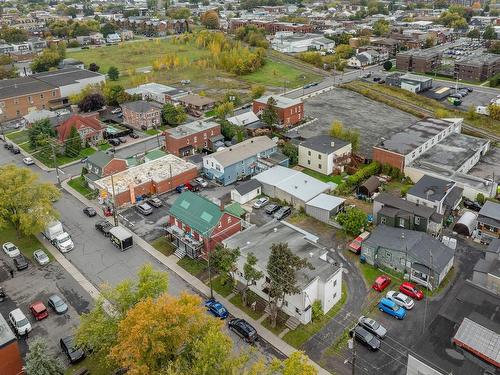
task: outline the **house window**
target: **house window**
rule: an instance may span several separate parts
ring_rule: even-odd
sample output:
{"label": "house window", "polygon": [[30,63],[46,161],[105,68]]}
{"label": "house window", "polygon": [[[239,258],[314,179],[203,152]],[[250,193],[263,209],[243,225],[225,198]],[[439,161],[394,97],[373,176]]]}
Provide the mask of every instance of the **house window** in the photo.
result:
{"label": "house window", "polygon": [[381,217],[380,221],[382,225],[383,224],[386,224],[386,218],[385,217]]}
{"label": "house window", "polygon": [[308,165],[312,164],[311,163],[311,162],[312,161],[308,160]]}
{"label": "house window", "polygon": [[14,99],[14,104],[19,104],[19,99],[17,98]]}
{"label": "house window", "polygon": [[311,151],[309,149],[308,154],[308,156],[311,156]]}
{"label": "house window", "polygon": [[334,280],[333,286],[335,287],[337,284],[337,280]]}
{"label": "house window", "polygon": [[415,216],[415,223],[416,225],[420,225],[420,217],[419,216]]}
{"label": "house window", "polygon": [[41,93],[40,96],[41,99],[45,98],[44,97],[43,93]]}
{"label": "house window", "polygon": [[321,160],[321,154],[318,154],[318,159]]}
{"label": "house window", "polygon": [[322,167],[322,165],[320,164],[318,164],[318,168],[321,169]]}

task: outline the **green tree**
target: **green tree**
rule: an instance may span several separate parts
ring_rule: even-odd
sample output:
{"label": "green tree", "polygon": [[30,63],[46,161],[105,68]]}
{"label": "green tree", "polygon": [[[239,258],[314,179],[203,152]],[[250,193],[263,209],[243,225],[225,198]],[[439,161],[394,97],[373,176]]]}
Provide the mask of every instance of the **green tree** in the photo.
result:
{"label": "green tree", "polygon": [[333,121],[330,127],[329,133],[331,137],[340,139],[343,135],[344,134],[344,130],[342,122],[341,122],[337,120]]}
{"label": "green tree", "polygon": [[244,305],[247,306],[248,304],[248,290],[250,286],[255,285],[257,281],[263,278],[264,276],[263,272],[259,271],[255,267],[257,264],[258,259],[253,252],[249,252],[246,258],[246,261],[243,267],[243,277],[246,282],[245,287],[242,291],[242,300]]}
{"label": "green tree", "polygon": [[[45,119],[34,122],[28,129],[28,136],[31,148],[36,149],[40,147],[40,140],[55,137],[56,133],[52,126],[52,125],[48,119]],[[45,145],[45,142],[42,143]]]}
{"label": "green tree", "polygon": [[119,78],[120,74],[119,70],[115,66],[111,66],[108,70],[108,77],[113,81],[117,81]]}
{"label": "green tree", "polygon": [[481,205],[485,205],[484,204],[486,200],[485,197],[482,193],[478,193],[476,197],[476,201]]}
{"label": "green tree", "polygon": [[338,57],[342,59],[348,59],[354,55],[355,53],[354,49],[348,45],[339,45],[335,47],[336,54]]}
{"label": "green tree", "polygon": [[481,36],[480,30],[477,28],[473,28],[473,29],[469,31],[467,35],[471,40],[476,39],[478,39],[479,40]]}
{"label": "green tree", "polygon": [[111,86],[110,85],[106,85],[103,90],[103,94],[108,105],[116,106],[130,99],[130,95],[126,93],[123,87],[119,85],[115,85]]}
{"label": "green tree", "polygon": [[108,22],[106,22],[101,28],[101,33],[102,33],[104,37],[106,37],[110,34],[112,34],[116,32],[116,28],[115,24]]}
{"label": "green tree", "polygon": [[331,125],[329,133],[331,137],[336,138],[350,142],[352,147],[353,151],[357,151],[359,148],[360,136],[359,131],[356,130],[344,129],[343,124],[339,121],[333,121]]}
{"label": "green tree", "polygon": [[268,293],[269,297],[270,318],[272,327],[276,327],[278,311],[282,308],[286,295],[293,295],[299,293],[300,289],[297,286],[297,271],[307,267],[310,269],[314,269],[310,263],[305,258],[301,258],[293,253],[289,248],[287,243],[277,243],[271,245],[271,253],[268,260],[267,267],[267,272],[269,279]]}
{"label": "green tree", "polygon": [[484,38],[482,39],[491,40],[496,40],[497,38],[496,31],[495,33],[495,28],[491,25],[490,25],[485,28],[485,29],[482,36]]}
{"label": "green tree", "polygon": [[15,28],[11,28],[7,26],[3,26],[0,31],[0,38],[5,40],[6,43],[19,43],[24,42],[28,40],[28,34],[26,30]]}
{"label": "green tree", "polygon": [[344,230],[348,233],[356,236],[360,234],[364,228],[368,225],[368,221],[366,213],[361,210],[357,208],[349,208],[342,212],[337,215],[337,220],[339,224],[343,226]]}
{"label": "green tree", "polygon": [[234,273],[237,269],[236,262],[240,255],[241,254],[239,248],[234,249],[221,245],[217,245],[214,250],[210,256],[211,260],[211,266],[219,273],[221,278],[224,285],[229,281],[234,282]]}
{"label": "green tree", "polygon": [[[493,41],[490,45],[489,49],[488,47],[488,52],[496,54],[500,54],[500,42],[497,41]],[[491,87],[496,87],[494,86],[493,86]]]}
{"label": "green tree", "polygon": [[342,34],[337,34],[327,38],[334,40],[337,46],[342,44],[347,45],[349,45],[349,41],[353,36],[354,35],[344,32],[340,33]]}
{"label": "green tree", "polygon": [[236,107],[240,106],[242,102],[240,97],[237,92],[229,91],[225,93],[223,98],[222,101],[225,102],[229,102],[231,103]]}
{"label": "green tree", "polygon": [[425,49],[430,48],[434,46],[435,46],[436,42],[436,38],[434,36],[430,35],[425,40],[423,47]]}
{"label": "green tree", "polygon": [[182,7],[180,8],[169,8],[167,11],[168,16],[174,19],[187,19],[191,16],[191,12],[188,8]]}
{"label": "green tree", "polygon": [[390,22],[384,19],[381,19],[376,21],[373,25],[373,31],[375,35],[380,36],[388,34],[390,30]]}
{"label": "green tree", "polygon": [[204,26],[208,29],[218,29],[219,27],[219,16],[217,12],[213,10],[209,10],[201,15],[200,20],[203,26]]}
{"label": "green tree", "polygon": [[105,104],[105,100],[104,96],[100,93],[91,93],[83,97],[83,98],[78,105],[79,109],[83,112],[91,112],[96,111],[102,108]]}
{"label": "green tree", "polygon": [[82,149],[82,139],[75,126],[72,126],[70,132],[69,138],[66,140],[65,147],[65,155],[69,157],[75,157],[79,155]]}
{"label": "green tree", "polygon": [[389,60],[384,62],[383,67],[386,71],[390,71],[392,69],[393,65],[393,63]]}
{"label": "green tree", "polygon": [[164,123],[172,126],[176,126],[186,121],[187,115],[184,108],[180,105],[176,106],[170,103],[168,103],[163,106],[162,113],[162,118]]}
{"label": "green tree", "polygon": [[64,57],[61,52],[55,47],[51,47],[44,50],[41,54],[34,58],[31,64],[31,70],[34,72],[41,72],[48,71],[52,68],[57,67]]}
{"label": "green tree", "polygon": [[234,107],[233,103],[229,102],[223,102],[216,107],[214,111],[216,116],[221,119],[224,120],[228,116],[233,114],[234,112]]}
{"label": "green tree", "polygon": [[270,96],[267,101],[266,106],[262,112],[261,117],[262,120],[268,127],[273,128],[277,124],[279,119],[278,114],[276,108],[277,103],[275,99],[271,96]]}
{"label": "green tree", "polygon": [[264,95],[266,88],[265,90],[265,86],[261,85],[254,85],[251,87],[250,94],[253,100],[259,98]]}
{"label": "green tree", "polygon": [[298,147],[292,143],[290,142],[286,142],[281,146],[281,150],[284,155],[288,157],[289,161],[289,165],[292,167],[298,164]]}
{"label": "green tree", "polygon": [[495,120],[500,120],[500,105],[494,104],[490,104],[488,107],[490,115],[491,118]]}
{"label": "green tree", "polygon": [[238,127],[235,125],[226,120],[223,120],[219,123],[221,123],[221,132],[225,139],[227,140],[231,140],[236,136]]}
{"label": "green tree", "polygon": [[0,190],[2,193],[2,199],[0,199],[0,228],[4,228],[10,224],[16,229],[18,236],[22,234],[26,235],[30,235],[41,232],[45,228],[46,224],[58,217],[58,213],[54,208],[52,202],[56,200],[60,197],[60,191],[51,183],[44,183],[39,181],[39,175],[27,168],[21,168],[11,164],[0,166]]}
{"label": "green tree", "polygon": [[97,72],[100,70],[100,66],[95,63],[91,63],[88,68],[90,71]]}
{"label": "green tree", "polygon": [[64,368],[58,359],[51,355],[45,342],[38,338],[30,344],[28,353],[26,359],[26,375],[62,375],[65,373]]}

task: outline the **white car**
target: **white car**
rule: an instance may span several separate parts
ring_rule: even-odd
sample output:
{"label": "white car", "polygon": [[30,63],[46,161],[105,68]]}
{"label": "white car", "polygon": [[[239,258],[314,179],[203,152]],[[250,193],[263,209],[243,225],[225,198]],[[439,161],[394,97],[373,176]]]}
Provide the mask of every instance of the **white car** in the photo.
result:
{"label": "white car", "polygon": [[44,265],[49,263],[50,261],[49,257],[47,255],[43,250],[39,249],[35,251],[34,250],[33,256],[36,261],[39,265]]}
{"label": "white car", "polygon": [[18,248],[13,243],[9,242],[2,244],[2,247],[4,251],[9,257],[13,258],[20,255],[20,252]]}
{"label": "white car", "polygon": [[256,201],[254,202],[253,207],[258,209],[263,207],[269,203],[269,198],[265,197],[261,197],[263,198],[260,198]]}
{"label": "white car", "polygon": [[188,79],[184,79],[186,80],[181,80],[181,84],[182,84],[186,85],[191,83],[192,82]]}
{"label": "white car", "polygon": [[70,251],[74,248],[74,244],[70,237],[68,233],[64,232],[63,232],[56,237],[54,241],[56,247],[63,253],[69,252]]}
{"label": "white car", "polygon": [[111,113],[113,114],[117,114],[122,112],[121,108],[116,108],[112,110]]}
{"label": "white car", "polygon": [[30,332],[31,332],[32,328],[30,322],[19,308],[17,308],[9,313],[9,321],[19,336],[20,335],[24,335]]}
{"label": "white car", "polygon": [[25,157],[27,158],[23,158],[23,163],[27,165],[33,165],[34,163],[33,159],[29,157]]}
{"label": "white car", "polygon": [[410,310],[414,307],[414,303],[413,299],[402,293],[394,291],[389,291],[387,294],[387,298],[391,300],[398,305],[405,308],[406,310]]}
{"label": "white car", "polygon": [[197,177],[196,179],[195,177],[195,181],[204,188],[208,186],[208,182],[202,178],[201,177]]}

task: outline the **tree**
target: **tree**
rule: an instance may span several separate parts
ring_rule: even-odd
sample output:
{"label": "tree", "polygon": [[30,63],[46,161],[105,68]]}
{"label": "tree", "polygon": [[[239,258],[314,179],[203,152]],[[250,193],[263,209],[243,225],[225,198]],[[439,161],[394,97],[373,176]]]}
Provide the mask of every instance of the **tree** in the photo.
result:
{"label": "tree", "polygon": [[271,244],[271,253],[268,260],[267,267],[267,273],[270,281],[268,288],[270,315],[271,323],[272,327],[276,327],[276,323],[278,312],[281,308],[286,295],[293,295],[301,292],[297,285],[297,281],[296,272],[306,267],[313,269],[312,265],[305,258],[301,258],[293,253],[286,243]]}
{"label": "tree", "polygon": [[480,205],[484,205],[485,201],[485,197],[482,193],[478,193],[476,197],[476,200]]}
{"label": "tree", "polygon": [[383,67],[386,71],[390,71],[392,69],[393,65],[393,63],[389,60],[384,62]]}
{"label": "tree", "polygon": [[87,95],[82,99],[78,105],[79,109],[83,112],[91,112],[96,111],[102,108],[105,104],[105,99],[103,95],[99,93],[93,93],[88,95]]}
{"label": "tree", "polygon": [[26,235],[30,235],[41,232],[48,223],[58,217],[58,213],[54,208],[52,202],[56,200],[60,197],[60,191],[51,183],[46,183],[40,182],[38,174],[27,168],[22,168],[9,164],[0,167],[0,190],[2,193],[2,199],[0,199],[0,228],[4,228],[11,224],[16,230],[18,237],[22,234]]}
{"label": "tree", "polygon": [[269,374],[297,375],[315,375],[318,373],[316,369],[313,365],[308,362],[308,358],[303,352],[295,351],[287,358],[282,362],[276,359],[272,361],[269,370]]}
{"label": "tree", "polygon": [[343,59],[347,59],[353,56],[355,52],[353,48],[348,45],[337,45],[335,49],[336,55],[340,57],[339,58]]}
{"label": "tree", "polygon": [[436,45],[436,39],[433,35],[429,35],[425,40],[423,47],[425,49],[430,48]]}
{"label": "tree", "polygon": [[332,122],[329,133],[331,137],[336,138],[340,138],[343,136],[344,132],[344,130],[342,122],[336,120]]}
{"label": "tree", "polygon": [[191,15],[191,11],[187,8],[184,7],[180,8],[169,8],[167,11],[168,16],[174,19],[183,19],[187,20]]}
{"label": "tree", "polygon": [[28,353],[26,359],[26,375],[63,375],[65,372],[64,368],[58,359],[51,355],[44,341],[37,338],[30,344]]}
{"label": "tree", "polygon": [[5,40],[6,43],[19,43],[24,42],[28,40],[28,35],[27,31],[22,29],[16,28],[12,28],[5,26],[3,26],[0,31],[0,38]]}
{"label": "tree", "polygon": [[204,26],[208,29],[218,29],[219,27],[219,16],[217,12],[213,10],[211,10],[206,12],[201,15],[200,20],[203,26]]}
{"label": "tree", "polygon": [[222,284],[226,284],[230,280],[234,282],[234,273],[237,269],[236,262],[240,255],[241,254],[239,248],[234,249],[221,245],[217,245],[214,250],[210,256],[211,260],[211,266],[219,273],[222,280]]}
{"label": "tree", "polygon": [[57,67],[64,57],[61,53],[61,51],[54,47],[49,48],[44,50],[41,54],[34,58],[31,64],[31,70],[34,72],[41,72],[48,71],[52,68]]}
{"label": "tree", "polygon": [[500,105],[494,104],[490,104],[488,107],[490,115],[491,118],[495,120],[500,120]]}
{"label": "tree", "polygon": [[375,35],[380,36],[388,34],[390,30],[390,24],[387,20],[383,19],[379,19],[381,20],[377,20],[373,25],[373,31]]}
{"label": "tree", "polygon": [[337,215],[337,220],[339,224],[341,224],[346,232],[355,236],[361,233],[364,228],[368,225],[368,221],[366,213],[357,208],[349,208],[342,212]]}
{"label": "tree", "polygon": [[258,260],[256,256],[255,256],[253,252],[249,252],[247,256],[246,261],[243,267],[243,278],[245,279],[246,283],[245,287],[242,291],[242,299],[244,306],[248,306],[248,290],[250,286],[255,285],[258,280],[262,279],[264,276],[263,272],[260,271],[255,268]]}
{"label": "tree", "polygon": [[495,29],[492,25],[488,25],[485,29],[482,36],[484,38],[482,39],[491,40],[495,40],[497,39],[497,35],[496,34]]}
{"label": "tree", "polygon": [[46,142],[41,140],[51,139],[49,138],[55,137],[56,133],[52,125],[48,119],[44,119],[34,122],[28,129],[28,136],[31,148],[36,149],[43,145],[46,145]]}
{"label": "tree", "polygon": [[115,85],[111,86],[110,85],[106,85],[103,89],[103,94],[108,105],[116,106],[130,99],[130,94],[126,93],[123,87],[119,85]]}
{"label": "tree", "polygon": [[120,73],[118,69],[114,66],[111,66],[108,70],[108,75],[111,81],[117,81],[119,77]]}
{"label": "tree", "polygon": [[289,161],[289,165],[292,167],[298,164],[298,147],[292,143],[290,142],[285,142],[282,146],[281,150],[284,155],[288,157]]}
{"label": "tree", "polygon": [[222,100],[224,102],[229,102],[231,103],[236,107],[240,105],[241,105],[241,99],[237,92],[229,91],[225,93],[224,96]]}
{"label": "tree", "polygon": [[69,157],[75,157],[79,155],[82,149],[82,139],[78,131],[75,126],[72,126],[70,132],[69,138],[66,140],[65,147],[65,155]]}
{"label": "tree", "polygon": [[187,115],[184,108],[180,105],[176,106],[170,103],[164,105],[162,112],[162,118],[165,124],[176,126],[186,121]]}
{"label": "tree", "polygon": [[477,39],[479,40],[481,36],[480,30],[477,28],[473,28],[473,29],[469,31],[467,35],[467,36],[472,39],[470,40]]}
{"label": "tree", "polygon": [[355,130],[345,129],[344,128],[342,123],[338,121],[333,121],[331,125],[329,133],[331,137],[336,138],[350,142],[353,150],[356,151],[359,147],[360,136],[359,131]]}
{"label": "tree", "polygon": [[233,103],[229,102],[223,102],[216,107],[214,111],[216,116],[221,119],[226,119],[227,116],[233,114],[234,110],[234,106]]}
{"label": "tree", "polygon": [[254,85],[251,87],[250,94],[253,100],[261,97],[265,92],[265,86],[261,85]]}
{"label": "tree", "polygon": [[104,37],[106,37],[110,34],[112,34],[116,32],[116,28],[115,24],[108,22],[101,27],[101,33],[102,33]]}
{"label": "tree", "polygon": [[267,101],[266,106],[262,112],[261,117],[262,120],[268,127],[273,128],[277,123],[279,119],[276,107],[277,104],[276,99],[274,99],[271,95]]}
{"label": "tree", "polygon": [[488,47],[488,52],[496,54],[500,54],[500,42],[496,41],[495,41],[491,43],[489,49]]}

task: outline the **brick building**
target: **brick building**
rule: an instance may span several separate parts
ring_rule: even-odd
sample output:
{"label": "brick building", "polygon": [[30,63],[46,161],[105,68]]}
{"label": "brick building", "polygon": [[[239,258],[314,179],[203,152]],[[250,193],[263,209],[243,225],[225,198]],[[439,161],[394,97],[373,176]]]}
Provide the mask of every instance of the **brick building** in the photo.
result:
{"label": "brick building", "polygon": [[275,107],[279,118],[280,123],[286,126],[291,126],[296,124],[300,122],[304,117],[304,107],[303,102],[299,99],[291,99],[283,96],[277,95],[271,96],[264,96],[253,101],[253,112],[259,116],[261,115],[263,111],[267,106],[267,102],[271,97],[275,99],[276,103]]}
{"label": "brick building", "polygon": [[97,180],[115,173],[123,171],[127,169],[128,165],[126,160],[122,159],[114,158],[102,151],[98,151],[88,157],[85,163],[85,167],[88,173],[83,176],[93,188],[93,182]]}
{"label": "brick building", "polygon": [[484,53],[482,54],[464,58],[455,62],[455,77],[461,79],[471,81],[484,81],[490,78],[500,72],[500,56],[496,54]]}
{"label": "brick building", "polygon": [[252,20],[237,18],[233,18],[230,22],[230,31],[233,32],[240,27],[251,25],[256,27],[260,29],[264,29],[266,33],[273,34],[277,32],[310,33],[316,31],[316,27],[314,25],[283,22],[272,21],[258,20]]}
{"label": "brick building", "polygon": [[16,375],[23,374],[23,364],[17,339],[4,317],[0,313],[0,374],[5,375]]}
{"label": "brick building", "polygon": [[212,145],[218,140],[223,139],[220,124],[210,121],[208,122],[199,120],[173,128],[168,129],[164,132],[165,138],[165,149],[170,153],[179,156],[186,156],[194,154],[198,149],[212,149]]}
{"label": "brick building", "polygon": [[129,125],[137,129],[147,130],[151,128],[161,126],[161,106],[154,103],[141,100],[138,101],[130,102],[121,104],[124,122]]}
{"label": "brick building", "polygon": [[107,196],[111,202],[113,198],[113,190],[116,195],[116,204],[118,207],[128,204],[134,204],[137,197],[164,193],[173,190],[178,186],[188,182],[198,175],[197,166],[174,155],[169,154],[156,159],[130,168],[124,171],[108,176],[96,181],[94,185],[98,188],[102,196]]}
{"label": "brick building", "polygon": [[432,49],[424,50],[416,49],[398,53],[396,56],[396,69],[404,71],[411,71],[421,73],[426,73],[435,71],[441,64],[441,53]]}
{"label": "brick building", "polygon": [[84,115],[74,114],[56,128],[58,135],[59,142],[65,142],[69,137],[71,133],[71,129],[75,127],[84,143],[96,144],[98,141],[103,139],[103,135],[105,128],[98,118],[98,113],[93,113]]}

